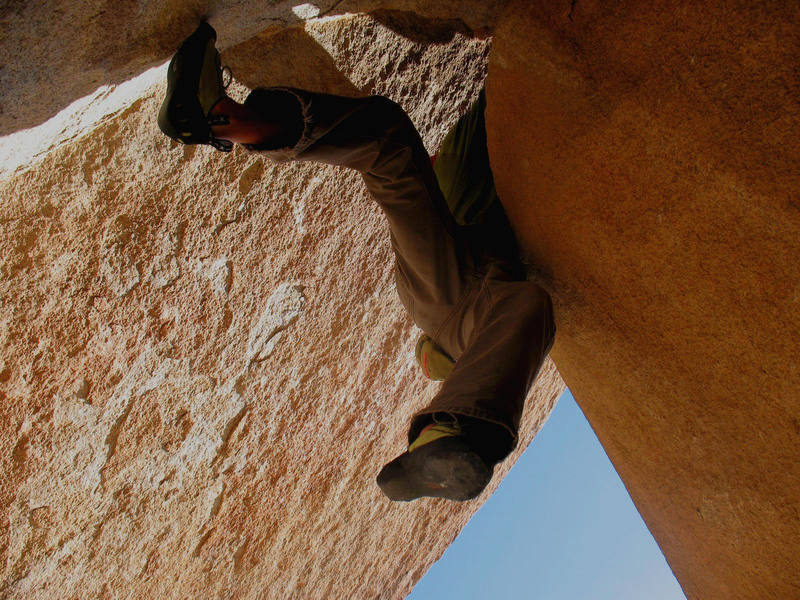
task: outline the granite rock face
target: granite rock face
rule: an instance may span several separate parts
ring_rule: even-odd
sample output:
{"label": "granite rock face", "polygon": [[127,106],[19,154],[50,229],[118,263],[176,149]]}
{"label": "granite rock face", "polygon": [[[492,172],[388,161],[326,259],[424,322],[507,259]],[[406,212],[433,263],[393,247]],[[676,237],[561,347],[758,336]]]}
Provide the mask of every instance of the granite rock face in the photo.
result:
{"label": "granite rock face", "polygon": [[800,598],[800,172],[800,9],[796,3],[582,2],[537,3],[514,2],[496,32],[487,87],[489,144],[498,192],[543,281],[554,297],[559,335],[552,355],[690,599]]}
{"label": "granite rock face", "polygon": [[[129,107],[0,182],[0,548],[3,598],[402,598],[463,527],[482,500],[461,505],[430,500],[401,505],[384,500],[373,480],[381,465],[404,448],[408,420],[434,393],[437,386],[423,379],[412,359],[417,332],[395,296],[388,231],[355,173],[307,164],[277,166],[240,148],[226,156],[206,147],[181,147],[161,135],[154,123],[164,85],[158,84]],[[463,25],[420,27],[407,14],[313,20],[272,37],[263,35],[229,48],[222,57],[242,76],[233,93],[244,94],[243,83],[308,85],[342,93],[380,92],[407,108],[432,152],[449,127],[477,93],[487,69],[488,41],[470,36]],[[549,362],[528,404],[519,450],[525,447],[548,414],[564,385]],[[164,39],[156,56],[142,56],[134,46],[123,73],[166,57],[168,45]],[[22,15],[30,6],[13,5]]]}

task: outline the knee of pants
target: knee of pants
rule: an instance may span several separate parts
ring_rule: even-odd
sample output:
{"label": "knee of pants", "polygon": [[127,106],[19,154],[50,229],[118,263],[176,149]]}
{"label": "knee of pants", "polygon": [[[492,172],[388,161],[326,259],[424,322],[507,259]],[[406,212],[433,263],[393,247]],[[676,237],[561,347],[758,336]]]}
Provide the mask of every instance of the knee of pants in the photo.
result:
{"label": "knee of pants", "polygon": [[505,305],[504,310],[510,311],[516,314],[523,320],[529,321],[532,325],[535,322],[542,323],[547,345],[551,347],[555,337],[556,328],[555,324],[553,303],[550,294],[538,284],[532,281],[502,281],[489,284],[492,289],[492,295],[496,298],[503,298],[499,301]]}

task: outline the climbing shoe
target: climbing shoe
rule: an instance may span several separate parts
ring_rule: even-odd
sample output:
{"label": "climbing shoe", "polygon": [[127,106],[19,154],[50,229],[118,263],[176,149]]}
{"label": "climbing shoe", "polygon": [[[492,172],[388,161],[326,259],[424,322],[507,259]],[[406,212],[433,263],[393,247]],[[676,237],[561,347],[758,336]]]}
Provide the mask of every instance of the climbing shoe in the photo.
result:
{"label": "climbing shoe", "polygon": [[479,495],[491,479],[494,463],[488,464],[471,445],[458,421],[447,423],[434,422],[423,428],[406,452],[384,466],[377,478],[378,486],[389,499],[397,501],[408,501],[423,497],[444,498],[457,501],[469,500]]}
{"label": "climbing shoe", "polygon": [[168,83],[166,96],[159,111],[158,124],[161,130],[168,136],[184,144],[209,144],[221,151],[229,152],[233,146],[232,142],[214,137],[210,126],[229,124],[229,118],[224,115],[210,115],[211,110],[225,95],[226,85],[223,81],[223,70],[220,66],[220,58],[215,46],[216,32],[208,23],[202,22],[198,27],[181,45],[169,64],[167,79]]}
{"label": "climbing shoe", "polygon": [[439,381],[445,380],[452,370],[455,364],[455,362],[446,352],[427,335],[423,334],[419,339],[416,346],[415,354],[417,362],[424,374],[429,379]]}

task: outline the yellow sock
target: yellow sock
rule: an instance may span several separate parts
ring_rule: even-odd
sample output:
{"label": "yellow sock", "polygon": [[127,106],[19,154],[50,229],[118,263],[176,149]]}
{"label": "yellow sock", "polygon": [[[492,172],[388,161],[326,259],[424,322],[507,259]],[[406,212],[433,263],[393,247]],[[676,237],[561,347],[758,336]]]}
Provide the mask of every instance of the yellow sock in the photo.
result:
{"label": "yellow sock", "polygon": [[408,452],[412,452],[422,446],[444,437],[453,437],[461,434],[461,430],[457,423],[433,423],[423,428],[417,438],[409,445]]}

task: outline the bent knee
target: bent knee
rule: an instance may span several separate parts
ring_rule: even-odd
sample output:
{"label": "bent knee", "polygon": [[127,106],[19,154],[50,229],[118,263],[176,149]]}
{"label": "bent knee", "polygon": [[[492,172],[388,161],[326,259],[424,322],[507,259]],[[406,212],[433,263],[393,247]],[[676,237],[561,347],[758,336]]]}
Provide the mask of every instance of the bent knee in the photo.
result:
{"label": "bent knee", "polygon": [[505,305],[505,309],[514,313],[519,316],[520,320],[536,324],[543,329],[545,336],[551,345],[554,339],[556,330],[554,308],[551,296],[544,288],[532,281],[497,281],[489,283],[493,300],[499,305]]}

